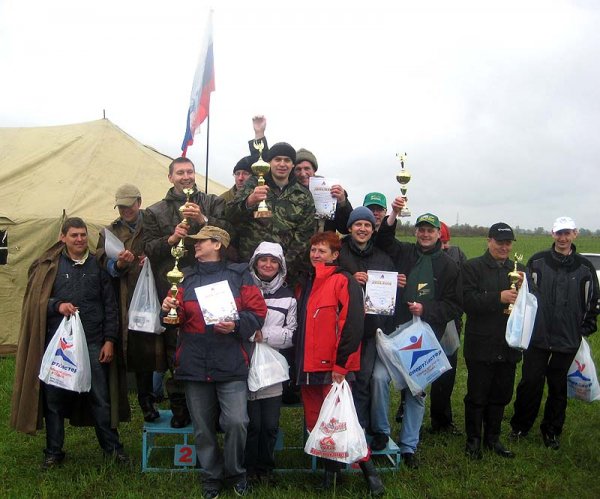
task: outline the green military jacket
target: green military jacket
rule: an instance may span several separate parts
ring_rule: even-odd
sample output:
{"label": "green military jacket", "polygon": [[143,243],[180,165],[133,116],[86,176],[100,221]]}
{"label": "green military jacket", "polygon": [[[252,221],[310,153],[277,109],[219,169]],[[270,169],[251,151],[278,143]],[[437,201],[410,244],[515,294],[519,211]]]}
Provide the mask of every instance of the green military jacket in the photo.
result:
{"label": "green military jacket", "polygon": [[242,261],[249,261],[258,245],[263,241],[280,243],[284,250],[289,276],[293,282],[300,272],[307,271],[309,267],[308,253],[311,236],[315,233],[316,227],[314,201],[309,191],[292,177],[287,185],[282,189],[276,185],[269,172],[265,177],[266,184],[270,188],[266,202],[272,214],[271,218],[254,218],[255,207],[247,208],[246,201],[249,196],[257,185],[257,176],[250,177],[242,189],[238,191],[233,201],[228,202],[225,211],[225,218],[236,227],[239,235],[239,256]]}

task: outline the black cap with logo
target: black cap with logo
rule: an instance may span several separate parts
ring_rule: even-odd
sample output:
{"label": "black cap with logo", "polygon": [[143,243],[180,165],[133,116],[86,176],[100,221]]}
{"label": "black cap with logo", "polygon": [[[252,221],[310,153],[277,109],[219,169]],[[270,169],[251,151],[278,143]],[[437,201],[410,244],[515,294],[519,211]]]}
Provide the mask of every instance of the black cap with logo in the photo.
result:
{"label": "black cap with logo", "polygon": [[493,224],[489,229],[488,237],[494,239],[498,241],[502,241],[507,240],[516,241],[512,228],[508,224],[501,222]]}

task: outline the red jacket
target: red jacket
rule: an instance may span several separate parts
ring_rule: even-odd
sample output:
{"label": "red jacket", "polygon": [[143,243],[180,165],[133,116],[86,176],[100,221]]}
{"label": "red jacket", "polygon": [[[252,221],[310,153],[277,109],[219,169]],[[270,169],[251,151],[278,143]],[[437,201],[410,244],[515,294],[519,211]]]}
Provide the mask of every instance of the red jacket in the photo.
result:
{"label": "red jacket", "polygon": [[316,273],[306,305],[304,337],[304,354],[303,371],[308,372],[333,371],[345,375],[349,371],[358,371],[360,367],[360,346],[363,335],[364,313],[363,295],[359,284],[348,274],[335,265],[320,265],[315,268]]}

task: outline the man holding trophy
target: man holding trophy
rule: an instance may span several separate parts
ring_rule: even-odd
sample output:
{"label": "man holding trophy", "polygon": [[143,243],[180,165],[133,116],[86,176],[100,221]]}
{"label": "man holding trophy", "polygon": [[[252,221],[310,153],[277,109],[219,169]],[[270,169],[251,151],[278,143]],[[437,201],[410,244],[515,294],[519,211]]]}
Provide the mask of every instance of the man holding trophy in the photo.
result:
{"label": "man holding trophy", "polygon": [[[239,256],[242,261],[249,261],[260,242],[267,241],[279,243],[284,249],[289,276],[295,279],[300,271],[308,270],[307,257],[310,237],[315,233],[315,209],[312,197],[308,190],[299,184],[292,174],[297,151],[288,143],[280,142],[270,148],[265,158],[268,162],[270,168],[264,176],[265,185],[260,185],[257,176],[251,177],[236,195],[235,199],[227,204],[226,219],[236,227],[239,233]],[[263,200],[267,205],[260,217],[254,214]],[[263,145],[257,143],[257,148]]]}
{"label": "man holding trophy", "polygon": [[[173,267],[174,262],[172,249],[177,247],[176,253],[182,255],[179,262],[180,267],[191,266],[194,262],[194,251],[193,244],[185,241],[186,236],[197,233],[200,229],[208,224],[228,228],[227,224],[223,218],[225,201],[218,196],[198,191],[195,181],[195,167],[189,159],[181,157],[174,160],[169,166],[168,180],[174,185],[166,194],[165,198],[146,209],[143,222],[144,242],[144,252],[150,260],[157,288],[159,299],[163,299],[168,293],[170,286],[166,276]],[[183,387],[171,377],[166,384],[173,415],[171,426],[178,428],[183,427],[190,423],[189,413],[187,409]],[[172,373],[177,336],[177,325],[172,325],[163,333],[167,364]]]}

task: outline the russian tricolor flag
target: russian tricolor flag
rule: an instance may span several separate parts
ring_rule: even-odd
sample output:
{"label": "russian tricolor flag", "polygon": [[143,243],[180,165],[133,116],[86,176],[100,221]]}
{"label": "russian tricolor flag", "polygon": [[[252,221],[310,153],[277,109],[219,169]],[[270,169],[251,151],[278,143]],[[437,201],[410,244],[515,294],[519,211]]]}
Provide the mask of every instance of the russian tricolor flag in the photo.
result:
{"label": "russian tricolor flag", "polygon": [[200,125],[207,117],[209,113],[210,93],[215,90],[215,77],[213,53],[212,22],[212,9],[209,14],[205,34],[203,47],[199,57],[198,65],[195,74],[191,93],[189,110],[187,115],[186,132],[181,148],[185,157],[188,146],[193,144],[193,138],[198,130]]}

